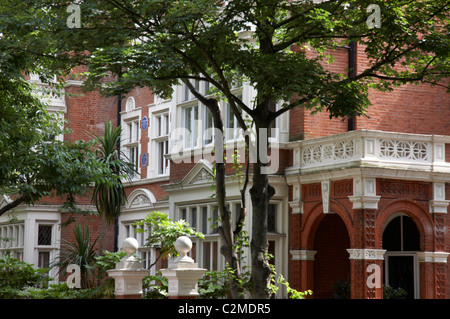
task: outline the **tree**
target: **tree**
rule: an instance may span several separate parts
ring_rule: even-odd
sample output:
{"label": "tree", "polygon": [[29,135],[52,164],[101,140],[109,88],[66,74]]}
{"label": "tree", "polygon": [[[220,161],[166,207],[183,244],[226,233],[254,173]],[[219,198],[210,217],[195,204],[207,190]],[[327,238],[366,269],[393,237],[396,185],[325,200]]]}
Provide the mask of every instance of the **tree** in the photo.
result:
{"label": "tree", "polygon": [[[247,127],[241,114],[246,113],[254,121],[257,143],[267,141],[266,131],[278,116],[296,107],[303,107],[314,112],[327,111],[331,117],[362,116],[369,105],[368,88],[391,90],[396,86],[411,82],[441,85],[449,73],[449,3],[429,0],[418,1],[394,0],[390,1],[354,0],[327,1],[249,0],[219,2],[210,0],[150,1],[113,0],[103,1],[83,1],[80,7],[82,13],[80,28],[68,28],[64,19],[67,15],[60,1],[41,1],[32,3],[36,10],[45,3],[46,12],[53,16],[42,21],[45,32],[51,33],[61,55],[70,52],[75,61],[89,65],[87,83],[96,84],[111,72],[121,73],[120,81],[111,81],[105,88],[110,95],[129,90],[137,85],[150,87],[155,93],[166,96],[170,95],[173,85],[181,81],[196,80],[209,82],[222,97],[227,99],[243,128]],[[261,160],[258,152],[252,171],[252,185],[250,189],[253,217],[251,236],[252,283],[253,297],[267,299],[270,276],[270,268],[267,258],[267,213],[269,200],[274,194],[274,189],[269,183],[265,170],[267,163]],[[330,52],[339,47],[347,47],[352,42],[364,48],[368,64],[348,74],[336,74],[325,66],[331,61]],[[246,81],[256,89],[257,95],[253,105],[248,105],[232,92],[232,83],[238,79]],[[219,126],[220,112],[213,112],[218,100],[202,96],[191,86],[191,90],[213,113]],[[226,209],[221,212],[223,232],[231,239],[232,232]],[[222,251],[225,257],[230,256],[230,241],[224,240],[226,246]],[[377,11],[380,15],[381,26],[370,23],[374,17],[377,22]],[[278,101],[284,101],[280,109],[273,108]],[[308,55],[308,50],[314,50],[315,56]]]}
{"label": "tree", "polygon": [[185,220],[173,221],[164,213],[156,212],[152,212],[147,214],[143,220],[138,221],[134,224],[142,227],[134,229],[138,233],[143,233],[148,230],[143,226],[147,226],[149,230],[146,245],[150,247],[160,247],[159,255],[156,259],[148,268],[150,268],[156,264],[161,258],[167,258],[170,256],[174,257],[178,255],[174,245],[177,239],[181,236],[195,236],[204,240],[204,236],[202,233],[195,231]]}
{"label": "tree", "polygon": [[45,197],[61,197],[65,203],[63,207],[65,211],[80,212],[76,205],[76,196],[85,196],[90,189],[91,183],[98,180],[109,181],[107,169],[97,160],[92,148],[92,141],[79,141],[73,142],[61,141],[55,137],[68,132],[61,128],[62,124],[57,117],[48,113],[46,104],[39,98],[33,85],[26,81],[25,76],[31,73],[39,74],[43,83],[53,85],[51,89],[57,92],[60,87],[52,82],[54,75],[61,73],[54,63],[57,59],[37,49],[42,48],[50,49],[50,45],[42,45],[49,40],[35,35],[36,25],[31,21],[25,23],[22,10],[11,14],[12,3],[2,2],[0,7],[0,67],[0,192],[8,198],[6,204],[0,208],[0,216],[22,204],[33,204]]}
{"label": "tree", "polygon": [[137,173],[133,165],[117,147],[121,136],[121,130],[120,126],[114,129],[109,121],[106,121],[104,135],[97,136],[96,139],[99,144],[97,151],[97,158],[102,163],[110,170],[110,174],[116,178],[113,183],[107,180],[104,181],[100,180],[95,183],[92,196],[92,201],[96,206],[98,211],[101,215],[102,221],[100,239],[100,251],[102,251],[104,246],[105,229],[106,225],[111,223],[111,221],[115,221],[120,214],[121,210],[126,201],[126,196],[125,189],[122,182],[123,179],[129,179]]}

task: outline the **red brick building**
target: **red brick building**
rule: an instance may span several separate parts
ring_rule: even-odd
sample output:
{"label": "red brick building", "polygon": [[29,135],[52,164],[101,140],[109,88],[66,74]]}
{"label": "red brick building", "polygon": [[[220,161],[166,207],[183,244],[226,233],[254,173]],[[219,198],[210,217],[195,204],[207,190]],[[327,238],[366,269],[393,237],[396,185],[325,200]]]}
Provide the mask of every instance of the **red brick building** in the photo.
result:
{"label": "red brick building", "polygon": [[[409,298],[450,298],[450,279],[447,259],[450,248],[448,206],[450,199],[450,95],[441,87],[407,85],[386,93],[370,91],[371,106],[366,117],[330,120],[327,113],[315,114],[300,108],[292,110],[277,119],[275,134],[271,135],[272,163],[275,170],[269,176],[269,181],[276,191],[269,208],[269,247],[276,269],[298,290],[312,289],[314,298],[332,298],[335,284],[340,283],[349,288],[351,298],[383,298],[383,285],[405,288]],[[218,214],[211,187],[214,137],[208,134],[212,123],[207,110],[184,86],[177,86],[171,99],[161,99],[146,88],[137,88],[125,97],[105,99],[95,93],[73,96],[55,102],[55,109],[62,111],[72,134],[63,138],[70,139],[86,138],[86,131],[101,131],[106,120],[121,124],[123,135],[120,148],[138,166],[140,175],[127,185],[128,200],[118,222],[118,244],[131,235],[141,243],[140,253],[146,267],[156,260],[157,248],[145,246],[145,235],[137,233],[133,223],[152,211],[164,212],[174,219],[183,219],[205,234],[205,240],[194,239],[193,257],[200,266],[209,270],[223,270],[224,260],[220,253],[220,239],[214,227]],[[17,236],[19,245],[11,247],[20,256],[37,264],[40,258],[56,257],[60,238],[70,238],[70,230],[56,227],[65,217],[52,202],[17,209],[19,224],[8,226],[4,217],[0,217],[0,231]],[[235,220],[240,210],[240,182],[229,164],[226,184],[229,207]],[[222,102],[226,131],[227,150],[242,144],[242,135],[227,104]],[[328,67],[343,73],[348,68],[349,52],[346,47],[334,52],[335,62]],[[248,104],[253,99],[254,90],[245,83],[234,91]],[[49,225],[54,239],[50,245],[38,245],[39,232],[49,231]],[[362,49],[358,46],[354,58],[357,68],[365,63]],[[80,82],[69,82],[66,92],[78,93]],[[93,231],[99,231],[99,220],[88,219]],[[114,231],[111,227],[108,250],[113,250]],[[206,92],[208,83],[195,83],[201,92]],[[245,227],[248,232],[251,228],[250,216]],[[278,297],[285,297],[281,289]],[[7,243],[0,250],[8,249]],[[83,203],[89,205],[87,198]]]}

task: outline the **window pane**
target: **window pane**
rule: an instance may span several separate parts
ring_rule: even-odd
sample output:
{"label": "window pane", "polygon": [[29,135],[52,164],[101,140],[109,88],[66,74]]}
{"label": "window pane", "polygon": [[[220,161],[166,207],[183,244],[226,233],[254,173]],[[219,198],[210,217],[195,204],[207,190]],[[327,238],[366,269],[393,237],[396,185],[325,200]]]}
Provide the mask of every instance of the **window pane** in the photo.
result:
{"label": "window pane", "polygon": [[205,145],[209,144],[213,142],[214,133],[213,128],[213,122],[212,113],[206,107],[205,112],[205,122],[204,133],[205,131],[204,139],[204,143]]}
{"label": "window pane", "polygon": [[192,119],[194,126],[193,124],[193,129],[191,132],[192,139],[192,143],[191,145],[195,147],[196,146],[197,146],[198,127],[198,106],[194,106],[196,107],[193,107],[193,119]]}
{"label": "window pane", "polygon": [[197,229],[197,208],[195,207],[194,206],[191,210],[191,216],[190,225],[195,229]]}
{"label": "window pane", "polygon": [[39,225],[38,234],[38,245],[51,245],[52,233],[52,226],[50,225]]}
{"label": "window pane", "polygon": [[129,125],[128,123],[128,127],[129,141],[130,143],[133,142],[133,134],[132,123],[130,123]]}
{"label": "window pane", "polygon": [[410,217],[406,216],[402,216],[403,232],[403,250],[406,251],[420,251],[420,235],[416,226],[414,222]]}
{"label": "window pane", "polygon": [[277,205],[275,204],[269,204],[268,209],[268,221],[267,219],[268,227],[268,231],[272,232],[276,232],[276,227]]}
{"label": "window pane", "polygon": [[189,100],[189,96],[190,92],[188,86],[184,85],[184,101],[188,101]]}
{"label": "window pane", "polygon": [[157,136],[161,136],[162,132],[162,121],[161,117],[157,117]]}
{"label": "window pane", "polygon": [[167,114],[168,115],[164,115],[165,123],[165,133],[166,135],[169,134],[169,115]]}
{"label": "window pane", "polygon": [[208,208],[205,206],[206,207],[202,207],[202,233],[206,234],[207,232],[207,227],[208,211],[207,213]]}
{"label": "window pane", "polygon": [[216,207],[213,208],[213,212],[212,229],[212,233],[217,233],[218,231],[217,232],[218,222],[218,208]]}
{"label": "window pane", "polygon": [[385,249],[391,251],[401,251],[401,229],[400,216],[395,218],[388,224],[383,233],[383,249]]}
{"label": "window pane", "polygon": [[159,142],[161,143],[158,143],[159,162],[158,169],[158,174],[164,174],[165,172],[164,167],[165,163],[164,156],[165,152],[164,151],[164,142]]}
{"label": "window pane", "polygon": [[212,269],[213,271],[217,271],[218,267],[218,241],[217,243],[216,241],[212,243]]}
{"label": "window pane", "polygon": [[206,270],[211,270],[210,265],[211,267],[211,255],[210,251],[211,243],[206,241],[206,242],[203,243],[203,268],[208,269]]}
{"label": "window pane", "polygon": [[41,268],[48,268],[50,264],[50,252],[39,252],[38,259],[38,267]]}
{"label": "window pane", "polygon": [[[164,173],[168,173],[169,160],[165,157],[164,158]],[[167,139],[164,143],[165,146],[164,151],[164,155],[168,154],[169,147],[168,145],[168,141]]]}
{"label": "window pane", "polygon": [[[192,134],[192,117],[191,119],[192,108],[186,108],[184,112],[185,114],[185,129],[189,131],[190,134]],[[187,137],[185,137],[185,145],[186,147],[190,147],[191,145],[191,139]]]}

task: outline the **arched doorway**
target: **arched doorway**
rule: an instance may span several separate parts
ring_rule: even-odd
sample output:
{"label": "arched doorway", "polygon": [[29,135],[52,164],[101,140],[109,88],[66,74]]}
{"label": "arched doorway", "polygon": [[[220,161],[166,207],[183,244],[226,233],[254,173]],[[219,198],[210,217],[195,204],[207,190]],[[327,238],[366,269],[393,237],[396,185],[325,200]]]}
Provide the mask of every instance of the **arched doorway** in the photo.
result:
{"label": "arched doorway", "polygon": [[393,288],[403,288],[406,292],[406,298],[410,299],[419,298],[419,269],[417,253],[420,249],[420,235],[417,227],[412,219],[405,214],[401,213],[393,216],[386,224],[383,234],[383,247],[386,251],[384,263],[384,284]]}
{"label": "arched doorway", "polygon": [[338,214],[327,214],[321,221],[316,231],[314,242],[314,248],[317,252],[315,256],[314,267],[314,280],[313,297],[317,299],[342,298],[350,298],[350,262],[347,250],[350,246],[350,240],[346,226]]}

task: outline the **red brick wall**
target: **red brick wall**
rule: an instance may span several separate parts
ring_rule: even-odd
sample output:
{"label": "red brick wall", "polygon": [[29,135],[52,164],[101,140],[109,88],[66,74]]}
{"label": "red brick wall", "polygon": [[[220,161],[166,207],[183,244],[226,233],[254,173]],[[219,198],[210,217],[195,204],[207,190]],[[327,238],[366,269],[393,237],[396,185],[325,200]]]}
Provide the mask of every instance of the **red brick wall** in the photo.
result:
{"label": "red brick wall", "polygon": [[[450,135],[450,96],[443,87],[436,86],[408,84],[394,89],[392,92],[381,92],[371,89],[369,91],[369,98],[372,104],[367,111],[367,117],[356,117],[356,129],[381,130],[385,131],[426,134]],[[308,110],[298,108],[290,112],[290,123],[291,127],[290,140],[313,138],[347,132],[347,119],[329,119],[329,115],[326,111],[312,116]],[[337,73],[346,74],[348,66],[348,49],[339,49],[334,52],[335,61],[330,64],[323,64],[324,68]],[[364,48],[358,45],[356,58],[358,72],[362,72],[367,66],[368,61],[364,53]],[[311,50],[307,55],[311,57],[316,56]]]}
{"label": "red brick wall", "polygon": [[338,215],[334,214],[329,214],[323,219],[318,227],[314,243],[314,250],[317,250],[314,263],[314,282],[313,295],[315,299],[330,298],[333,292],[333,284],[339,283],[337,281],[349,282],[350,268],[349,254],[346,249],[350,247],[350,242],[346,227]]}
{"label": "red brick wall", "polygon": [[[91,240],[92,244],[97,237],[99,237],[94,248],[99,249],[100,242],[101,224],[101,216],[83,216],[74,214],[72,216],[80,226],[86,226],[88,227]],[[114,222],[109,225],[105,225],[105,230],[104,245],[103,249],[110,251],[114,251]],[[74,223],[72,223],[67,226],[61,227],[61,238],[72,243],[76,243],[74,231]],[[66,222],[70,215],[68,214],[62,214],[62,223]]]}
{"label": "red brick wall", "polygon": [[117,123],[117,116],[118,110],[116,97],[106,98],[97,92],[90,92],[84,93],[80,87],[70,86],[65,89],[67,93],[71,95],[66,97],[67,113],[65,114],[66,124],[66,128],[70,129],[71,133],[65,136],[65,140],[71,141],[80,140],[88,140],[92,138],[91,134],[102,134],[104,131],[104,123],[109,119],[114,127]]}

